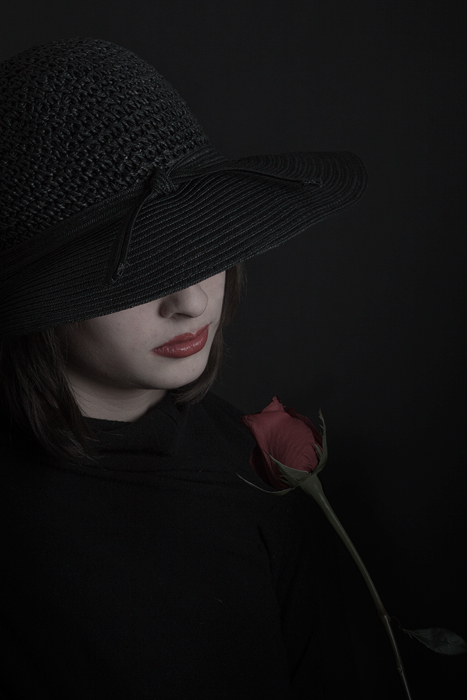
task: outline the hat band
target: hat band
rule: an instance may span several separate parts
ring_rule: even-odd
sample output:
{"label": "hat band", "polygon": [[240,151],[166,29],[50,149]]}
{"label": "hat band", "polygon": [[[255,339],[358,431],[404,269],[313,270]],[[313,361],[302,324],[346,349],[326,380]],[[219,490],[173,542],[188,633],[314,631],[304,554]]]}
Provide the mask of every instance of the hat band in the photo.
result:
{"label": "hat band", "polygon": [[187,170],[183,169],[170,169],[166,172],[158,171],[150,180],[148,189],[138,201],[127,217],[123,221],[117,236],[106,277],[107,284],[113,284],[121,279],[127,266],[127,259],[130,248],[132,233],[139,214],[147,200],[155,196],[162,196],[170,194],[177,190],[180,184],[216,174],[226,174],[230,172],[240,175],[259,177],[264,180],[277,182],[301,187],[313,185],[318,187],[323,183],[316,179],[309,180],[293,178],[269,173],[257,168],[241,166],[236,166],[235,163],[221,162],[204,168]]}
{"label": "hat band", "polygon": [[234,173],[239,176],[254,177],[295,187],[313,186],[318,187],[322,184],[316,179],[293,178],[268,172],[266,168],[251,167],[234,161],[222,160],[209,165],[179,168],[180,160],[165,172],[159,170],[154,173],[147,185],[138,184],[123,192],[118,193],[21,243],[5,252],[2,262],[2,279],[0,289],[4,291],[15,286],[28,272],[29,266],[54,251],[97,228],[121,219],[115,239],[105,279],[108,284],[113,284],[121,279],[127,267],[127,258],[130,250],[133,231],[138,217],[146,202],[154,196],[163,197],[176,191],[181,184],[218,174]]}
{"label": "hat band", "polygon": [[127,266],[126,260],[128,255],[132,234],[135,222],[141,210],[148,199],[155,195],[161,194],[164,195],[169,194],[177,190],[179,185],[175,183],[163,171],[159,171],[150,179],[149,188],[138,201],[127,217],[124,219],[116,238],[116,243],[110,259],[109,269],[106,278],[107,283],[113,283],[119,280],[123,275],[124,271]]}

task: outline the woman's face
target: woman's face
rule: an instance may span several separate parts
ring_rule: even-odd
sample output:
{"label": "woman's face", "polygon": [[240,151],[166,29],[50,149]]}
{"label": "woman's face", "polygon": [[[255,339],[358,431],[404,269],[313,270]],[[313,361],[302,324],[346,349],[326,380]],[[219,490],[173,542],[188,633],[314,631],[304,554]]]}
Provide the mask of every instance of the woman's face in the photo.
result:
{"label": "woman's face", "polygon": [[[225,282],[225,271],[207,279],[196,285],[142,305],[68,326],[67,375],[81,410],[87,416],[107,419],[133,421],[142,415],[153,405],[162,399],[167,390],[179,388],[197,379],[206,367],[211,347],[221,316]],[[183,338],[174,343],[173,339],[186,334],[193,334],[195,338]]]}

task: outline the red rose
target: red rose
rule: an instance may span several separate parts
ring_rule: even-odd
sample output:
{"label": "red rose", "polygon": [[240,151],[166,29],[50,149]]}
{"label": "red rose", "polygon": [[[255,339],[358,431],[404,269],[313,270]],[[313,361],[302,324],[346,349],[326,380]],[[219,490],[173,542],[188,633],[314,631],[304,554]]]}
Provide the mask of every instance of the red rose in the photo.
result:
{"label": "red rose", "polygon": [[310,473],[317,467],[320,461],[320,454],[317,448],[322,448],[323,443],[321,435],[315,426],[304,416],[297,414],[293,408],[286,409],[275,396],[270,404],[259,413],[245,416],[241,419],[252,433],[257,443],[250,458],[250,462],[254,470],[261,479],[271,486],[279,490],[284,490],[289,488],[291,484],[287,481],[279,467],[268,455],[290,468],[302,472]]}
{"label": "red rose", "polygon": [[[272,401],[262,412],[241,417],[243,422],[255,437],[257,443],[250,458],[250,462],[254,470],[261,479],[277,490],[269,493],[280,495],[299,487],[315,500],[351,555],[364,579],[369,590],[381,621],[390,641],[396,660],[398,673],[402,682],[407,700],[411,698],[406,679],[402,661],[391,626],[391,618],[386,611],[372,580],[358,552],[327,500],[318,476],[327,459],[326,432],[324,421],[320,411],[323,430],[323,437],[307,417],[298,414],[292,409],[286,409],[275,396]],[[403,630],[437,652],[445,654],[460,654],[467,652],[467,644],[459,635],[443,628],[431,628],[422,630]],[[247,481],[252,486],[259,487]]]}

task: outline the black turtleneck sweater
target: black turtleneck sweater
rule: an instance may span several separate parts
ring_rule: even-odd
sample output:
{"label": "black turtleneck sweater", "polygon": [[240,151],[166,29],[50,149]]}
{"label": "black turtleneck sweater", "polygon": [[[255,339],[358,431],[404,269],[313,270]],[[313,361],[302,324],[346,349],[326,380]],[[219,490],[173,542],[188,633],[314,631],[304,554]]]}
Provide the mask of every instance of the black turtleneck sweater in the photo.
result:
{"label": "black turtleneck sweater", "polygon": [[299,490],[283,496],[267,494],[243,482],[238,474],[262,487],[248,461],[254,443],[237,410],[211,393],[197,405],[177,409],[169,395],[135,423],[88,419],[103,455],[98,466],[75,466],[50,458],[40,447],[5,428],[1,436],[2,461],[1,514],[1,633],[3,644],[1,697],[13,700],[179,700],[261,698],[272,700],[313,700],[357,697],[335,555],[336,536],[313,501]]}

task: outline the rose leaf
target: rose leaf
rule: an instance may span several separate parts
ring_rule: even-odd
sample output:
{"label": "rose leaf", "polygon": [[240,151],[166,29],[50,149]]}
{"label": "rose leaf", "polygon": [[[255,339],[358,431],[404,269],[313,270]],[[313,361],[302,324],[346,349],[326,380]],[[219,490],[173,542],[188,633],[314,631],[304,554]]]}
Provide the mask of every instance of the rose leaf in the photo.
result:
{"label": "rose leaf", "polygon": [[462,637],[451,631],[444,628],[435,627],[419,630],[402,630],[410,636],[417,639],[426,646],[436,652],[445,655],[458,655],[467,652],[467,644]]}

